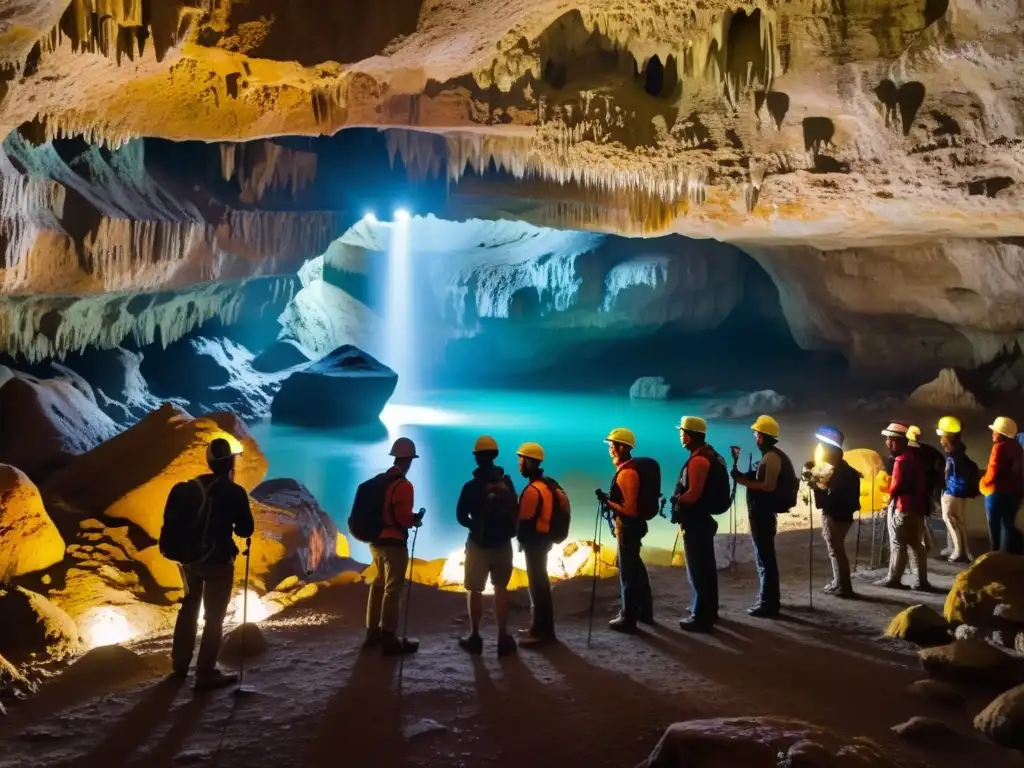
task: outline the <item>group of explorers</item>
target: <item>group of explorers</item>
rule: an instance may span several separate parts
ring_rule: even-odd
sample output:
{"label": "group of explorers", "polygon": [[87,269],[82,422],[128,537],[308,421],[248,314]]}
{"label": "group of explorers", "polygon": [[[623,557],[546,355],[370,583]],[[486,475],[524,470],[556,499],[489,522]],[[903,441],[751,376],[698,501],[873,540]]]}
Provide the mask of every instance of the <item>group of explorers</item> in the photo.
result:
{"label": "group of explorers", "polygon": [[[718,577],[714,542],[720,516],[734,505],[737,485],[744,486],[759,585],[756,603],[746,611],[753,617],[771,619],[781,612],[780,578],[775,548],[778,517],[796,507],[802,479],[822,514],[822,530],[834,575],[823,591],[838,598],[855,597],[844,540],[861,508],[861,474],[844,459],[844,433],[828,425],[816,430],[817,455],[798,472],[779,444],[780,429],[776,419],[762,414],[751,426],[761,458],[746,471],[739,470],[740,447],[731,447],[732,467],[708,442],[706,420],[685,415],[677,426],[682,446],[689,454],[670,498],[672,522],[681,528],[686,571],[692,594],[689,615],[678,621],[682,631],[711,633],[719,617]],[[494,438],[481,436],[472,448],[477,467],[461,491],[456,510],[458,521],[469,530],[465,553],[464,578],[471,630],[458,644],[472,655],[483,653],[480,629],[486,583],[493,585],[498,657],[514,654],[519,646],[540,647],[557,640],[547,558],[553,546],[568,538],[571,505],[564,489],[543,471],[543,446],[528,441],[517,448],[518,470],[527,483],[520,494],[497,460],[500,451]],[[887,446],[889,571],[877,586],[900,589],[911,552],[916,562],[914,589],[927,590],[928,516],[938,507],[947,526],[949,562],[970,562],[964,511],[968,498],[984,495],[992,549],[1024,555],[1015,520],[1024,495],[1024,453],[1014,421],[1002,416],[990,424],[993,445],[985,474],[967,455],[959,420],[946,415],[937,424],[942,451],[921,441],[919,427],[893,421],[882,432]],[[205,621],[196,671],[197,691],[233,684],[238,678],[216,664],[238,551],[231,536],[249,538],[255,530],[247,494],[233,479],[235,460],[242,446],[218,437],[206,450],[210,473],[174,487],[168,499],[160,541],[161,552],[181,564],[186,588],[174,631],[172,654],[173,674],[184,679],[191,663],[200,606],[205,605]],[[409,564],[409,532],[423,525],[424,511],[415,512],[414,489],[407,476],[417,453],[413,440],[400,436],[391,447],[392,467],[358,486],[349,522],[350,534],[369,544],[376,573],[368,594],[364,649],[378,649],[388,657],[416,653],[420,643],[398,633],[401,595]],[[622,610],[607,626],[627,635],[655,622],[652,589],[640,549],[650,521],[662,513],[661,475],[657,461],[633,455],[637,440],[629,429],[615,428],[604,438],[615,471],[608,491],[597,489],[598,525],[606,519],[616,538]],[[517,540],[526,561],[532,621],[514,637],[508,629],[508,588],[513,572],[513,542]]]}

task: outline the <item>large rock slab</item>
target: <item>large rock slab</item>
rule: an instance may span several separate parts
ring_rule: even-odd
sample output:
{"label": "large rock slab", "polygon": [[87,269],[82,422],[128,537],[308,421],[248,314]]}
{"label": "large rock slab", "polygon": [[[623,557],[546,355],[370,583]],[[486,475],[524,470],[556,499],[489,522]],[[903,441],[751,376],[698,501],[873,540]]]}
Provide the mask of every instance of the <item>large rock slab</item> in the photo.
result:
{"label": "large rock slab", "polygon": [[1005,689],[1024,681],[1024,661],[1000,650],[987,642],[976,639],[964,639],[942,646],[924,649],[919,652],[919,660],[930,677],[950,682],[989,685]]}
{"label": "large rock slab", "polygon": [[18,587],[0,590],[0,655],[15,664],[52,659],[62,659],[78,651],[80,647],[79,631],[74,621],[63,611],[40,594]]}
{"label": "large rock slab", "polygon": [[44,489],[59,497],[70,507],[86,516],[103,516],[127,520],[139,526],[152,538],[158,538],[167,496],[173,485],[208,472],[205,456],[206,447],[215,438],[228,434],[241,441],[244,451],[236,463],[235,480],[249,491],[260,483],[267,471],[267,462],[259,447],[239,418],[235,414],[214,413],[197,419],[171,404],[166,404],[129,429],[74,460],[47,483]]}
{"label": "large rock slab", "polygon": [[978,558],[966,569],[957,575],[945,601],[944,614],[948,622],[956,624],[967,624],[982,628],[1000,628],[1013,617],[1024,615],[1024,557],[1000,552],[990,552]]}
{"label": "large rock slab", "polygon": [[0,463],[13,465],[37,480],[65,465],[70,459],[89,450],[117,433],[117,426],[98,405],[91,387],[82,379],[41,379],[0,366]]}
{"label": "large rock slab", "polygon": [[974,727],[995,743],[1001,746],[1024,751],[1024,684],[1002,693],[974,718]]}
{"label": "large rock slab", "polygon": [[254,370],[264,373],[275,373],[302,365],[307,365],[314,360],[313,354],[307,350],[297,341],[291,339],[277,340],[254,357],[251,364]]}
{"label": "large rock slab", "polygon": [[0,584],[12,578],[47,568],[61,561],[64,555],[65,543],[58,530],[45,510],[41,496],[35,484],[22,472],[16,468],[5,464],[0,464],[0,544]]}
{"label": "large rock slab", "polygon": [[895,768],[896,764],[888,758],[879,746],[866,738],[850,738],[800,720],[777,717],[745,717],[689,721],[671,725],[665,733],[643,766],[650,768],[721,768],[725,766],[742,766],[746,768],[777,768],[782,765],[806,768]]}
{"label": "large rock slab", "polygon": [[271,415],[274,421],[307,426],[347,426],[371,423],[377,419],[397,385],[398,377],[396,373],[366,353],[351,345],[345,345],[304,369],[294,373],[285,380],[272,402]]}

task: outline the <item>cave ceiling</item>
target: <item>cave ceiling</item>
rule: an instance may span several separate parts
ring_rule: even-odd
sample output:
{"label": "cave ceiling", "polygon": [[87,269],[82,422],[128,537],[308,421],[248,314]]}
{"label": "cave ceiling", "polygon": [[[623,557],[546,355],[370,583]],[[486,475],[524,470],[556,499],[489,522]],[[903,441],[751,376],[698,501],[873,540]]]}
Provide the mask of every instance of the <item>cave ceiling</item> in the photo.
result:
{"label": "cave ceiling", "polygon": [[[865,245],[917,238],[1023,236],[1022,15],[1016,4],[1002,0],[878,0],[744,4],[679,0],[593,0],[589,2],[456,0],[318,0],[300,3],[283,0],[12,0],[0,6],[0,63],[4,63],[0,131],[6,134],[32,124],[36,142],[75,136],[113,151],[137,138],[234,142],[270,137],[330,135],[349,127],[389,128],[388,146],[411,173],[434,174],[449,181],[451,215],[488,215],[489,208],[537,223],[637,235],[669,232],[760,244]],[[316,170],[302,159],[281,160],[285,186]],[[501,180],[484,177],[488,167],[505,171]]]}

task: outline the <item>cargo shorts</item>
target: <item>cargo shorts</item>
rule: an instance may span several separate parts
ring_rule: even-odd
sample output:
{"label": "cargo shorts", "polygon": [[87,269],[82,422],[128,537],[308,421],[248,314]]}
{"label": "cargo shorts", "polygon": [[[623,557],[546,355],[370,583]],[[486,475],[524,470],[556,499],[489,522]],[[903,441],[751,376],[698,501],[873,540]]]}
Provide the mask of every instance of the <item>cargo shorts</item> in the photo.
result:
{"label": "cargo shorts", "polygon": [[495,588],[507,588],[513,572],[513,552],[511,542],[494,548],[484,548],[469,539],[466,544],[465,558],[464,588],[471,592],[484,592],[488,576]]}

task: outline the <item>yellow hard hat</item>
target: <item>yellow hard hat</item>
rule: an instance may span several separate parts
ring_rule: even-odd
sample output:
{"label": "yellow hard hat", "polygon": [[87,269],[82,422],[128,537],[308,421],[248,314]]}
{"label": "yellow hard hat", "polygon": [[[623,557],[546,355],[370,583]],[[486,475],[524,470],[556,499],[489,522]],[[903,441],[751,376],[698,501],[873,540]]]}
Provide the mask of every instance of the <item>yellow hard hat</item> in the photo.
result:
{"label": "yellow hard hat", "polygon": [[521,445],[517,451],[517,455],[533,459],[537,461],[544,461],[544,450],[540,444],[532,442],[528,442]]}
{"label": "yellow hard hat", "polygon": [[950,416],[945,416],[940,419],[938,423],[938,427],[936,431],[937,435],[942,436],[940,435],[959,434],[962,430],[962,426],[960,421],[956,417]]}
{"label": "yellow hard hat", "polygon": [[907,429],[907,438],[910,443],[916,444],[919,439],[921,434],[921,428],[915,425],[910,425]]}
{"label": "yellow hard hat", "polygon": [[494,438],[486,435],[484,435],[477,438],[473,449],[473,453],[488,451],[498,452],[498,444]]}
{"label": "yellow hard hat", "polygon": [[751,426],[751,430],[774,438],[778,438],[780,434],[779,426],[776,420],[770,416],[766,415],[760,415]]}
{"label": "yellow hard hat", "polygon": [[405,459],[418,458],[414,442],[410,439],[406,437],[400,437],[394,441],[390,454],[394,458]]}
{"label": "yellow hard hat", "polygon": [[634,433],[630,430],[626,428],[616,428],[611,430],[605,440],[605,442],[612,442],[624,444],[632,448],[635,447],[636,441]]}
{"label": "yellow hard hat", "polygon": [[1018,429],[1015,421],[1007,417],[1000,416],[988,427],[994,432],[1011,439],[1016,436]]}
{"label": "yellow hard hat", "polygon": [[679,430],[703,433],[707,433],[707,423],[703,418],[692,416],[683,416],[677,428]]}
{"label": "yellow hard hat", "polygon": [[237,456],[243,454],[243,447],[240,441],[232,434],[225,432],[220,432],[208,445],[206,451],[206,458],[208,463],[218,462],[233,456]]}

